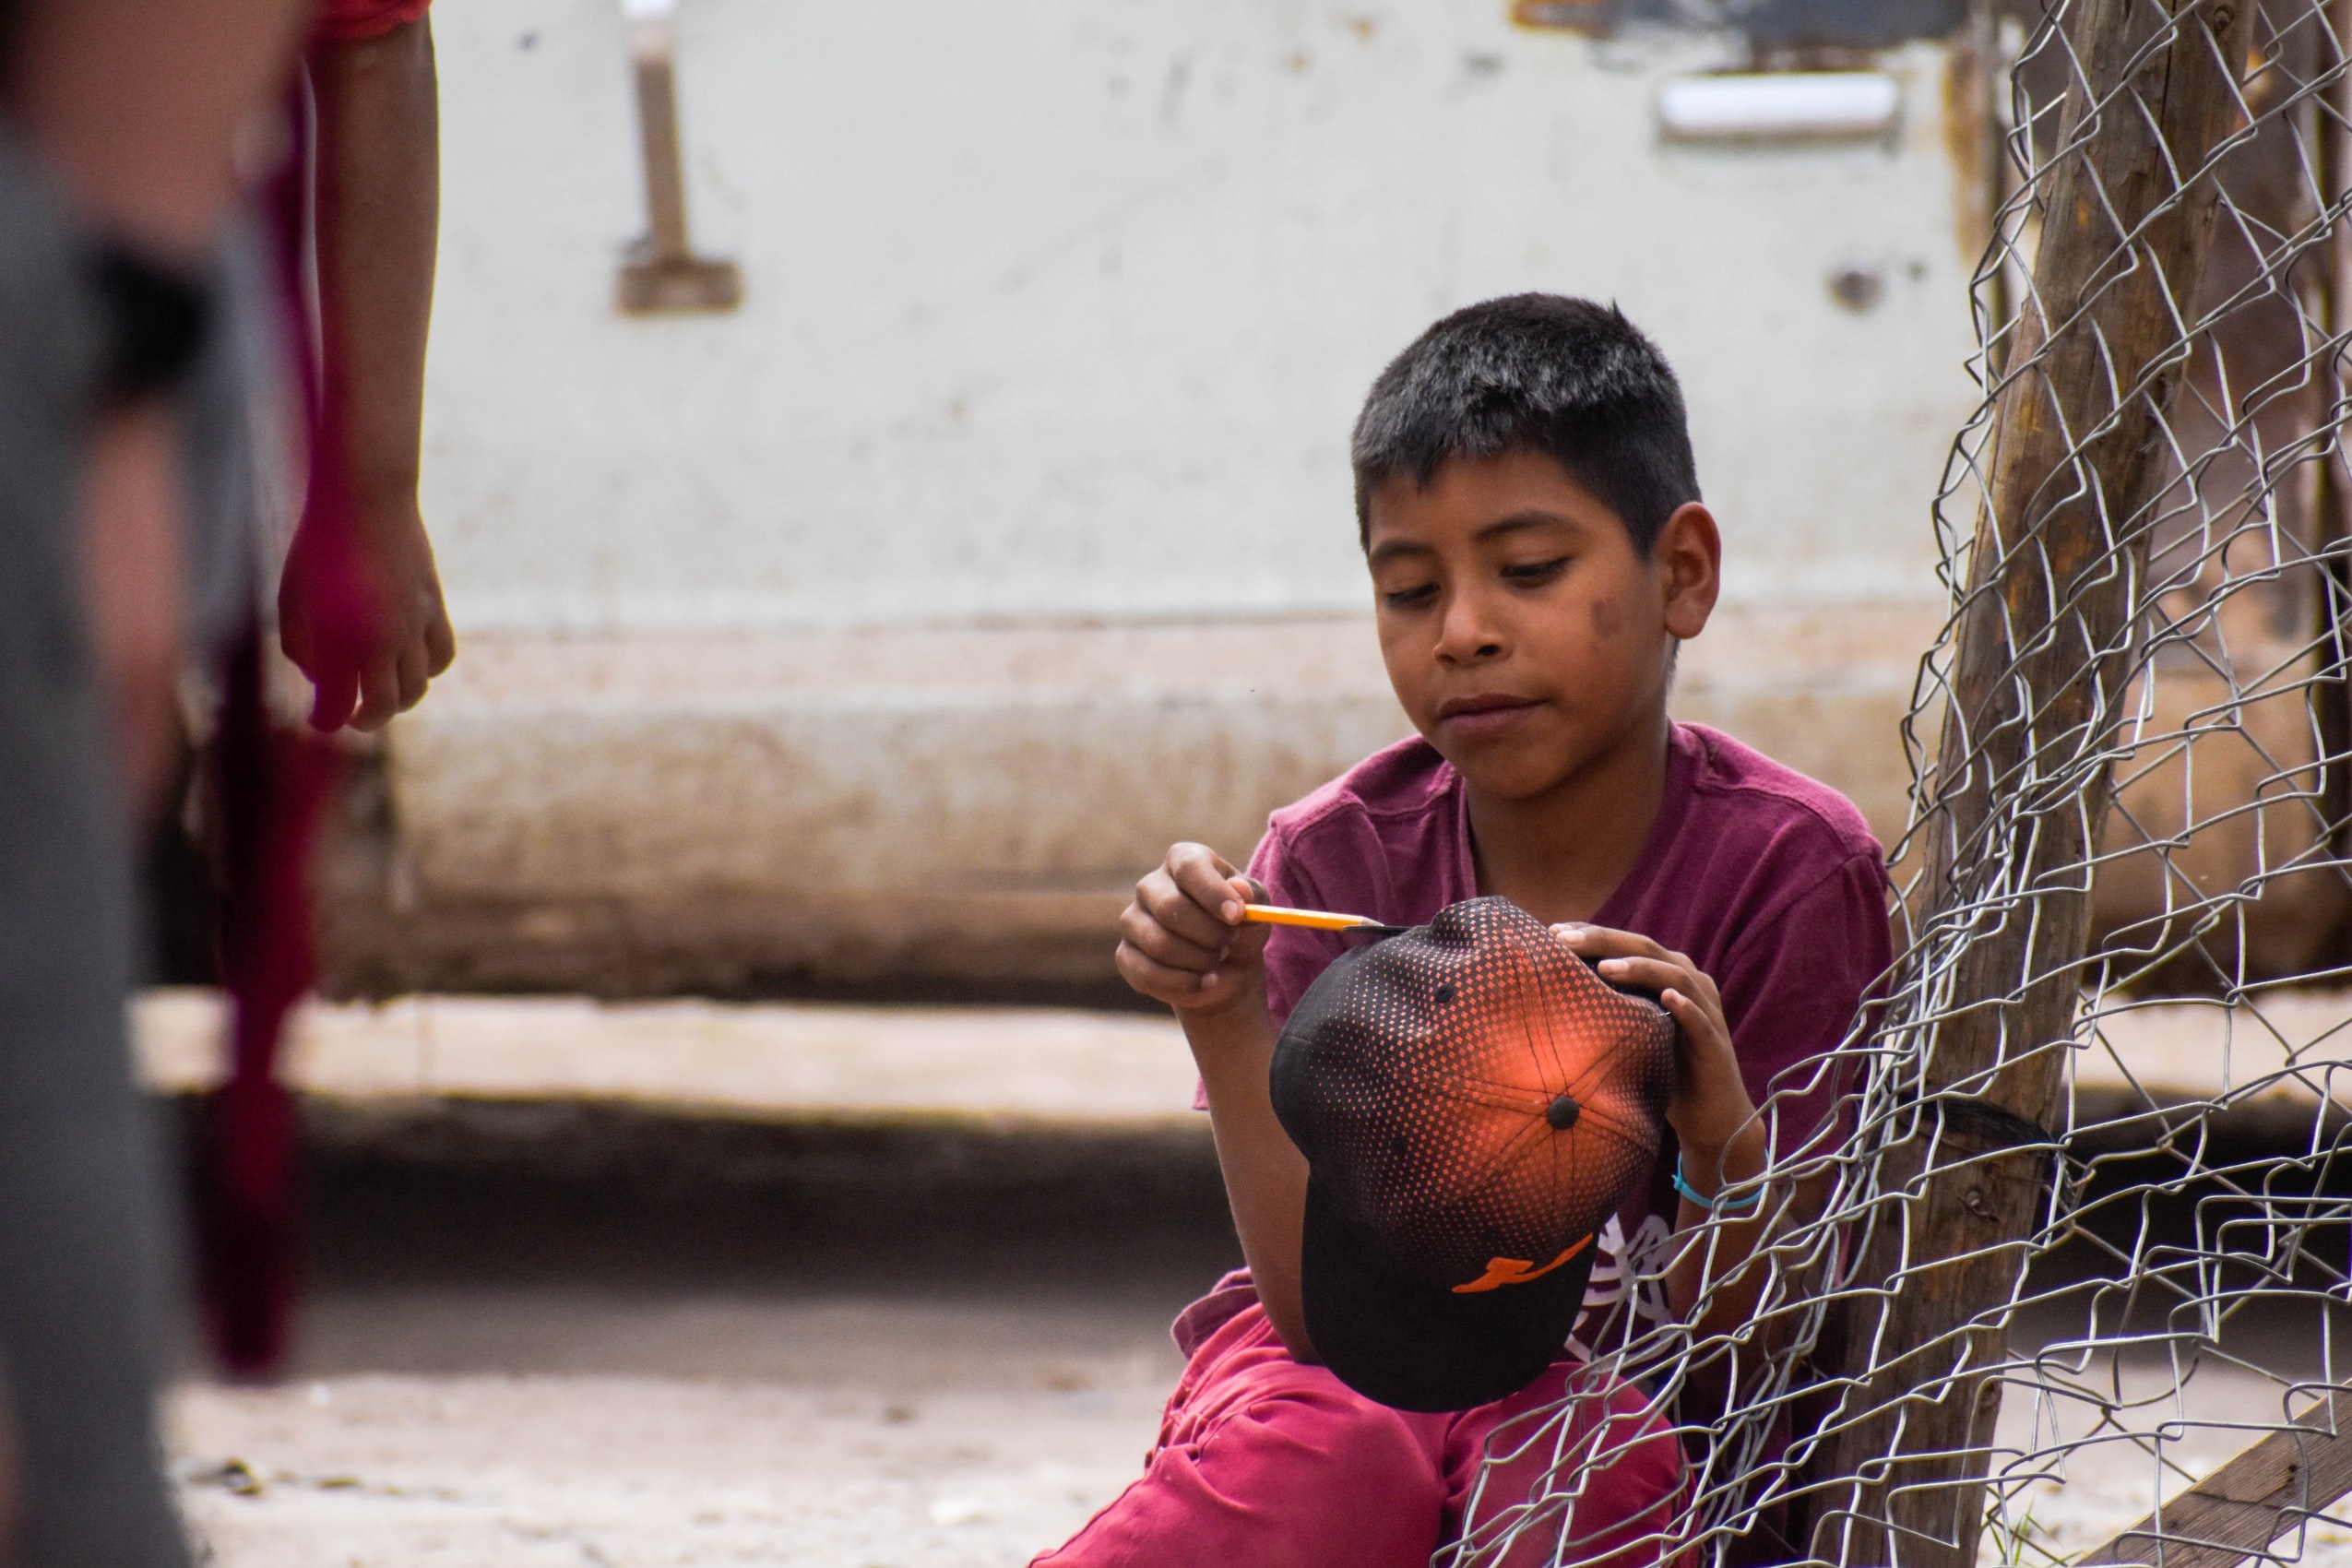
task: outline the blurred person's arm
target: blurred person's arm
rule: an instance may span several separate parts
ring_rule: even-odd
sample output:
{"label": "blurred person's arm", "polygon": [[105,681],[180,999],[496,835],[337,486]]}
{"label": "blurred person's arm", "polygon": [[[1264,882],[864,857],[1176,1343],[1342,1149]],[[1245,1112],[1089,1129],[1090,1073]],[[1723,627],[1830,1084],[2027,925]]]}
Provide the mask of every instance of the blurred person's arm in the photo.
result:
{"label": "blurred person's arm", "polygon": [[297,531],[279,592],[282,647],[316,685],[314,726],[376,729],[416,703],[454,658],[455,641],[418,499],[423,374],[435,261],[438,202],[437,86],[429,18],[420,16],[369,38],[323,40],[310,53],[311,79],[318,115],[315,233],[327,438],[341,441],[360,541],[380,591],[379,621],[354,659],[330,659],[318,636],[321,562],[311,518]]}
{"label": "blurred person's arm", "polygon": [[89,444],[80,519],[82,599],[99,677],[109,695],[126,798],[143,817],[154,816],[163,806],[180,735],[173,707],[184,636],[184,453],[176,412],[164,398],[150,397],[101,410]]}
{"label": "blurred person's arm", "polygon": [[[201,299],[211,242],[240,185],[236,150],[282,79],[309,12],[308,0],[217,0],[199,7],[161,0],[20,0],[7,46],[0,102],[90,229]],[[184,619],[181,457],[176,415],[164,390],[148,388],[109,398],[91,433],[79,526],[85,602],[94,656],[109,695],[132,800],[151,808],[170,759],[173,693]]]}
{"label": "blurred person's arm", "polygon": [[18,0],[0,99],[84,216],[98,227],[162,261],[197,269],[238,187],[237,145],[281,84],[311,8],[310,0],[216,0],[196,6],[172,0]]}

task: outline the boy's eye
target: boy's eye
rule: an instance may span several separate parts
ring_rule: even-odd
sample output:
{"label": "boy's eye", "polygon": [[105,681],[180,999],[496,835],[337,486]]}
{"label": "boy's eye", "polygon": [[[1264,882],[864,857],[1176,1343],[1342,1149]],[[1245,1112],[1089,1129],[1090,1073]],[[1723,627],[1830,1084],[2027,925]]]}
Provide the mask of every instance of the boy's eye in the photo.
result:
{"label": "boy's eye", "polygon": [[1426,583],[1403,589],[1384,590],[1382,596],[1385,604],[1394,609],[1407,609],[1418,607],[1432,600],[1438,589],[1434,583]]}
{"label": "boy's eye", "polygon": [[1520,564],[1504,566],[1502,574],[1506,580],[1521,584],[1544,582],[1559,576],[1569,563],[1571,557],[1562,556],[1539,562]]}

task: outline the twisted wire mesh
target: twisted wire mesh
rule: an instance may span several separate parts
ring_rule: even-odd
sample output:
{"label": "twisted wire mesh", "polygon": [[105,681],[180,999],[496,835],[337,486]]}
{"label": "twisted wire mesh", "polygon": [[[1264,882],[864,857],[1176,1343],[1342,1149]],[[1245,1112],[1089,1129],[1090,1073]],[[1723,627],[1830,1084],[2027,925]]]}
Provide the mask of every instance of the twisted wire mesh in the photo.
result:
{"label": "twisted wire mesh", "polygon": [[[2195,1563],[2207,1531],[2177,1500],[2224,1460],[2298,1420],[2334,1431],[2327,1396],[2352,1389],[2352,1149],[2344,1137],[2352,1095],[2352,804],[2344,620],[2352,604],[2352,480],[2338,436],[2346,416],[2347,58],[2341,0],[2262,0],[2239,32],[2219,136],[2187,160],[2163,139],[2128,172],[2167,191],[2142,212],[2085,157],[2100,129],[2170,112],[2132,76],[2168,48],[2219,47],[2213,0],[2105,4],[2126,53],[2122,77],[2085,51],[2096,0],[2030,1],[1988,18],[2002,174],[1990,243],[1972,282],[1981,402],[1957,436],[1933,514],[1951,617],[1923,660],[1903,735],[1913,775],[1911,826],[1892,855],[1900,898],[1896,966],[1842,1051],[1787,1077],[1763,1110],[1772,1164],[1753,1183],[1773,1220],[1746,1277],[1762,1285],[1732,1327],[1702,1333],[1664,1301],[1665,1236],[1628,1238],[1627,1278],[1595,1355],[1595,1373],[1636,1384],[1682,1439],[1686,1490],[1640,1539],[1579,1527],[1578,1504],[1634,1436],[1574,1420],[1574,1396],[1498,1431],[1454,1563],[1592,1562],[1606,1551],[1689,1553],[1689,1562],[2061,1563],[2168,1508],[2124,1558]],[[2202,269],[2160,282],[2143,352],[2102,337],[2085,372],[2052,344],[2110,327],[2097,301],[2043,297],[2045,232],[2087,200],[2117,239],[2092,292],[2127,289],[2164,264],[2150,234],[2200,192],[2215,208]],[[2004,532],[1999,444],[2037,376],[2106,377],[2085,398],[2052,395],[2062,457]],[[2352,1501],[2289,1489],[2264,1561],[2352,1564]],[[1980,1417],[1868,1498],[1847,1489],[1857,1445],[1917,1454],[1962,1403]],[[1947,1211],[2027,1188],[2014,1234],[1990,1224],[1966,1257],[1935,1247],[1970,1224],[1922,1200],[1938,1170]],[[1998,627],[1997,710],[1960,688],[1967,637]],[[2136,411],[2153,418],[2129,493],[2100,450]],[[1903,1304],[1958,1278],[1974,1289],[1927,1333]],[[2054,1068],[2048,1117],[2003,1108],[2002,1087]],[[1827,1086],[1842,1107],[1830,1127],[1797,1127],[1787,1108]],[[2036,1030],[2020,998],[2063,987],[2061,1021]],[[2090,552],[2066,561],[2056,530],[2094,517]],[[1952,1041],[1971,1028],[1993,1041],[1990,1056],[1956,1063]],[[1721,1229],[1684,1237],[1729,1271]]]}

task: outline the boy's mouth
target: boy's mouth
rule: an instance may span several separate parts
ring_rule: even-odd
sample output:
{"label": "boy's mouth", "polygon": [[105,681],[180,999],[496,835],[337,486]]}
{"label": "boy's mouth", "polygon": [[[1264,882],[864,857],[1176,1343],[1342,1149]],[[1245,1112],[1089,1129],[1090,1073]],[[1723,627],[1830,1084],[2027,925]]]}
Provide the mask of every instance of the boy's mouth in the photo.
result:
{"label": "boy's mouth", "polygon": [[1507,694],[1478,694],[1446,699],[1436,709],[1437,723],[1473,735],[1492,733],[1511,725],[1538,706],[1537,700]]}

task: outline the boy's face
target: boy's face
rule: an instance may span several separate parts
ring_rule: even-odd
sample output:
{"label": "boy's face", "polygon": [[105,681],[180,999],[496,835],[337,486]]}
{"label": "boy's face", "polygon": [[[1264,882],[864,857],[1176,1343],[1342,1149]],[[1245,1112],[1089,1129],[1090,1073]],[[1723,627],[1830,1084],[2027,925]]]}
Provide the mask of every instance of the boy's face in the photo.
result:
{"label": "boy's face", "polygon": [[1672,514],[1649,557],[1638,553],[1624,523],[1544,453],[1514,449],[1491,459],[1448,459],[1423,487],[1409,473],[1390,477],[1368,496],[1368,551],[1383,656],[1396,695],[1417,728],[1478,789],[1509,800],[1543,794],[1628,744],[1649,744],[1662,720],[1675,643],[1702,630],[1716,599],[1720,546],[1712,517],[1695,502]]}

